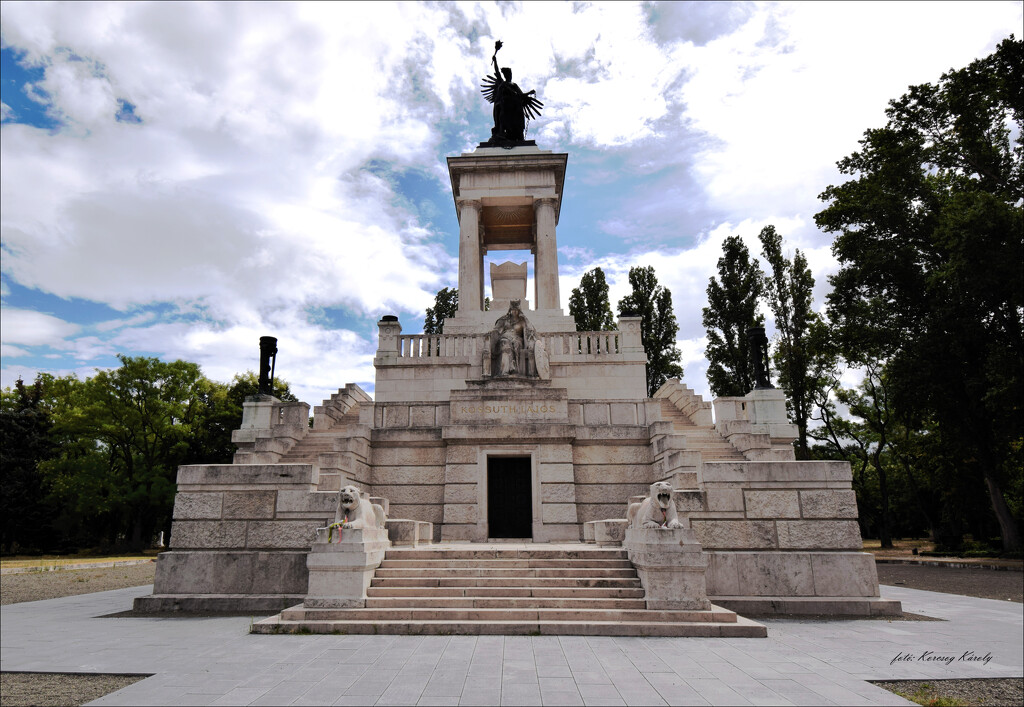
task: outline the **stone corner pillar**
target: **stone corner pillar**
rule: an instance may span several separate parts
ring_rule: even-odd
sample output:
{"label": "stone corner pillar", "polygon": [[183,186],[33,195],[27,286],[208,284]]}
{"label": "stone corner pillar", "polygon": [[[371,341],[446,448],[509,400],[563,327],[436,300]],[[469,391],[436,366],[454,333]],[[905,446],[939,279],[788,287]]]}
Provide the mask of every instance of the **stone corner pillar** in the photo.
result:
{"label": "stone corner pillar", "polygon": [[555,310],[560,309],[556,231],[556,213],[557,199],[549,197],[534,199],[536,235],[535,279],[537,310]]}
{"label": "stone corner pillar", "polygon": [[378,323],[378,348],[375,357],[375,363],[380,362],[392,361],[398,357],[399,351],[399,345],[402,328],[398,318],[392,315],[388,315],[383,317]]}
{"label": "stone corner pillar", "polygon": [[481,201],[474,199],[457,199],[458,216],[460,227],[459,254],[459,274],[458,285],[459,297],[458,312],[468,311],[473,312],[483,311],[483,273],[480,229]]}
{"label": "stone corner pillar", "polygon": [[620,317],[618,321],[618,328],[621,334],[622,352],[639,353],[644,353],[641,334],[641,329],[642,317]]}
{"label": "stone corner pillar", "polygon": [[645,591],[647,608],[654,610],[710,610],[711,604],[707,597],[705,575],[707,560],[691,529],[643,528],[628,528],[625,533],[623,546],[627,551],[629,559],[636,569]]}
{"label": "stone corner pillar", "polygon": [[391,545],[385,528],[343,529],[339,541],[337,528],[333,534],[332,542],[327,542],[327,529],[317,529],[317,539],[307,557],[308,578],[308,588],[304,606],[308,608],[357,608],[365,606],[368,590],[375,570],[382,562],[385,552]]}

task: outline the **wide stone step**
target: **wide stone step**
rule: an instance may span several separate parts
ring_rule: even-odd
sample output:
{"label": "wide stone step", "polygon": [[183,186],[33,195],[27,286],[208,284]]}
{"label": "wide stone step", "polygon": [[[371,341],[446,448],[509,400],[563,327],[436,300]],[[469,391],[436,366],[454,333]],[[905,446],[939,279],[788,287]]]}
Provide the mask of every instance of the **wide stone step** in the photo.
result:
{"label": "wide stone step", "polygon": [[373,577],[371,587],[511,587],[531,587],[543,588],[556,587],[591,588],[631,588],[641,586],[637,578],[585,578],[575,577],[571,578],[559,577],[555,578],[537,577],[397,577],[385,578]]}
{"label": "wide stone step", "polygon": [[636,578],[636,572],[630,568],[606,568],[584,567],[567,569],[557,568],[534,568],[526,567],[504,568],[470,566],[460,567],[419,567],[397,568],[380,566],[375,573],[376,578],[437,577],[517,577],[572,578],[576,577],[589,578]]}
{"label": "wide stone step", "polygon": [[502,609],[506,608],[565,609],[603,609],[642,610],[646,608],[646,599],[586,598],[493,597],[371,597],[366,600],[366,608],[485,608]]}
{"label": "wide stone step", "polygon": [[419,635],[578,635],[611,636],[708,637],[766,637],[767,631],[763,625],[741,618],[735,623],[713,622],[661,622],[633,621],[611,622],[533,621],[327,621],[284,621],[275,616],[253,624],[252,633],[378,634]]}
{"label": "wide stone step", "polygon": [[437,559],[393,559],[387,556],[379,566],[384,569],[399,568],[491,568],[496,569],[529,568],[541,568],[628,569],[632,572],[632,566],[628,559],[575,559],[571,560],[557,559],[494,559],[490,560],[468,559],[453,559],[449,560]]}
{"label": "wide stone step", "polygon": [[483,549],[450,549],[437,548],[433,549],[391,549],[386,552],[385,559],[420,559],[429,560],[433,559],[450,560],[477,559],[481,560],[494,559],[557,559],[561,560],[584,559],[627,559],[626,551],[611,549],[582,549],[576,550],[554,549],[499,549],[495,548]]}
{"label": "wide stone step", "polygon": [[468,587],[394,587],[372,586],[367,589],[367,597],[530,597],[553,598],[644,598],[644,590],[640,588],[580,587],[509,587],[505,586],[489,587],[472,586]]}
{"label": "wide stone step", "polygon": [[593,609],[568,609],[502,608],[498,609],[456,608],[366,608],[312,609],[296,607],[281,612],[281,620],[290,621],[304,620],[309,621],[558,621],[613,622],[627,621],[640,622],[699,622],[736,623],[736,614],[720,609],[709,611],[649,610]]}

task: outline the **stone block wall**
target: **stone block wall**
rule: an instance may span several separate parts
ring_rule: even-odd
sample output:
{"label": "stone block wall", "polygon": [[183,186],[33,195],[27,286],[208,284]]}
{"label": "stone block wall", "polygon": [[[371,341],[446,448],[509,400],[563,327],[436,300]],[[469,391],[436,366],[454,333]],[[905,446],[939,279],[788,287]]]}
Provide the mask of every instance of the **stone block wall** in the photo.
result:
{"label": "stone block wall", "polygon": [[[572,448],[572,469],[574,478],[578,517],[581,524],[591,521],[625,517],[628,497],[646,493],[653,480],[654,453],[650,444],[648,427],[613,426],[587,426],[579,428],[576,442]],[[637,404],[637,414],[646,414],[643,402]],[[588,412],[584,406],[583,415]]]}
{"label": "stone block wall", "polygon": [[886,613],[892,604],[879,600],[877,576],[872,555],[863,552],[849,465],[841,462],[754,462],[706,462],[701,469],[701,493],[678,495],[677,504],[684,503],[694,532],[708,556],[707,591],[713,602],[732,608],[738,606],[749,612],[777,613],[784,604],[787,612],[812,613],[817,609],[825,613]]}
{"label": "stone block wall", "polygon": [[[434,541],[440,540],[440,527],[443,517],[445,486],[445,451],[439,427],[397,427],[398,420],[413,420],[426,409],[434,412],[433,406],[389,406],[380,415],[391,425],[383,429],[375,429],[372,433],[373,446],[370,455],[372,485],[370,487],[372,495],[388,498],[390,502],[389,517],[425,521],[433,524]],[[447,413],[447,405],[438,407]],[[395,407],[401,408],[401,414],[396,414]]]}
{"label": "stone block wall", "polygon": [[162,553],[156,571],[154,594],[136,601],[139,610],[266,610],[283,608],[305,595],[307,584],[306,556],[316,535],[315,529],[334,519],[337,494],[313,491],[317,472],[312,464],[231,465],[193,465],[180,467],[169,551]]}

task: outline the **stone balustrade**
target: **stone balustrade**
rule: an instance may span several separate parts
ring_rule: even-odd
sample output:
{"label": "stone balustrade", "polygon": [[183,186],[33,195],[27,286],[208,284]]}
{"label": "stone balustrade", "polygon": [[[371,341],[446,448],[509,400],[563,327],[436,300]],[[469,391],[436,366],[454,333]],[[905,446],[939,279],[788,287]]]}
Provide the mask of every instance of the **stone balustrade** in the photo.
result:
{"label": "stone balustrade", "polygon": [[[485,344],[486,335],[445,334],[437,335],[414,334],[397,336],[397,359],[401,360],[430,358],[447,359],[457,359],[482,355]],[[587,356],[621,356],[624,352],[624,333],[616,331],[594,331],[565,333],[541,334],[537,338],[544,343],[550,356],[557,360]]]}
{"label": "stone balustrade", "polygon": [[461,358],[482,355],[485,337],[481,335],[465,335],[461,334],[443,335],[431,335],[418,334],[414,335],[399,335],[398,340],[398,359],[434,358]]}

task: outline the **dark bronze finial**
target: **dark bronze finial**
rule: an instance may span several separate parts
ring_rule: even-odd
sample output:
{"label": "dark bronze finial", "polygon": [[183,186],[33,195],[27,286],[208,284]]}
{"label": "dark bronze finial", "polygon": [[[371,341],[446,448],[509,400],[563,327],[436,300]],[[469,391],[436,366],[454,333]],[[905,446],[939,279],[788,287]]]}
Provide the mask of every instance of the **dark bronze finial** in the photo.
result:
{"label": "dark bronze finial", "polygon": [[536,142],[526,140],[529,120],[539,117],[543,104],[535,96],[537,91],[533,90],[525,93],[513,82],[511,69],[506,67],[499,69],[496,59],[497,52],[504,46],[499,39],[495,44],[495,50],[492,60],[494,74],[485,77],[481,90],[488,102],[494,104],[493,113],[494,124],[490,140],[481,145],[488,146],[514,147],[518,145],[532,145]]}
{"label": "dark bronze finial", "polygon": [[768,341],[764,327],[750,327],[747,331],[749,354],[755,375],[755,384],[754,389],[763,389],[774,388],[770,381],[768,351]]}
{"label": "dark bronze finial", "polygon": [[269,336],[262,336],[260,339],[260,362],[258,390],[259,395],[273,395],[274,369],[276,365],[277,345],[277,338]]}

